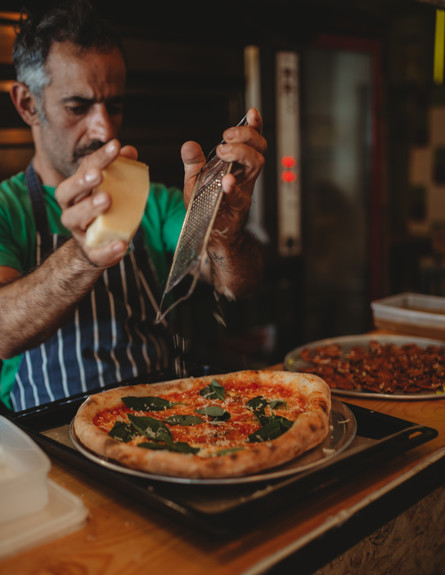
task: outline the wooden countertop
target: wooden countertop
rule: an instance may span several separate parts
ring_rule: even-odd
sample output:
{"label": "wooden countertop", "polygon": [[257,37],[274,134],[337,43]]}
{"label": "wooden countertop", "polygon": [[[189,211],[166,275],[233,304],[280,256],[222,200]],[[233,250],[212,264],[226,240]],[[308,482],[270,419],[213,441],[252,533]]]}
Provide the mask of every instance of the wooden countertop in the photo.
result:
{"label": "wooden countertop", "polygon": [[140,573],[224,575],[263,573],[287,557],[298,557],[300,573],[308,573],[322,565],[316,545],[322,545],[325,552],[324,562],[346,549],[443,483],[445,464],[445,400],[409,401],[344,398],[347,402],[437,429],[438,437],[345,480],[342,484],[327,488],[274,514],[269,514],[252,527],[234,536],[220,537],[203,533],[159,511],[139,506],[133,499],[120,496],[112,489],[57,459],[52,460],[51,478],[81,499],[90,512],[86,525],[73,533],[0,561],[0,573],[23,575],[60,574],[133,574]]}

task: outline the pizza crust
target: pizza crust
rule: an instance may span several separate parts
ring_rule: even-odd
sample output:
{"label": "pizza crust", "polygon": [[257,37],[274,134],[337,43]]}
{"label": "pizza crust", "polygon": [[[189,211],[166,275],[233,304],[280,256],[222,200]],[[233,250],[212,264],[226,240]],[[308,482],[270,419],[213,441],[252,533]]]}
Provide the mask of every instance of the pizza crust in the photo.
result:
{"label": "pizza crust", "polygon": [[[254,474],[290,461],[321,443],[329,435],[331,400],[329,385],[316,375],[270,370],[247,370],[233,373],[177,380],[153,384],[142,384],[130,386],[123,386],[90,396],[80,407],[74,419],[73,426],[74,432],[81,443],[96,454],[119,463],[127,467],[149,473],[169,476],[195,478],[215,478],[236,477]],[[105,410],[122,406],[121,396],[154,396],[161,395],[167,398],[169,393],[184,392],[197,388],[201,389],[210,383],[215,379],[223,385],[228,381],[246,382],[254,380],[261,386],[271,386],[284,384],[292,388],[292,396],[305,403],[304,411],[297,417],[290,429],[275,439],[252,444],[248,448],[223,455],[204,457],[198,454],[185,454],[162,450],[153,451],[117,441],[106,432],[93,423],[93,417]]]}

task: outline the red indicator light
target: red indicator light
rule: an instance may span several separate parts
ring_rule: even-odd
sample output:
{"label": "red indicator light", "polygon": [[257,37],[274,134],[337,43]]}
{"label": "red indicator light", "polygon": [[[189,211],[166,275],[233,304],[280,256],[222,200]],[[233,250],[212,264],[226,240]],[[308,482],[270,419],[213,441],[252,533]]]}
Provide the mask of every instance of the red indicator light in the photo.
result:
{"label": "red indicator light", "polygon": [[281,176],[282,180],[286,182],[292,182],[296,180],[297,178],[296,174],[294,172],[287,170],[281,174]]}
{"label": "red indicator light", "polygon": [[284,156],[281,161],[283,167],[284,166],[286,168],[291,168],[295,166],[296,164],[296,159],[290,156]]}

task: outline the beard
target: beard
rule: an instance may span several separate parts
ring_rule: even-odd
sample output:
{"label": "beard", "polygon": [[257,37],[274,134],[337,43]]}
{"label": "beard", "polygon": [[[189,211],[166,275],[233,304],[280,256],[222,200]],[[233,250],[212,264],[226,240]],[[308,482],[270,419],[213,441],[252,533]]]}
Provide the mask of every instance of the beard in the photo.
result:
{"label": "beard", "polygon": [[79,145],[73,149],[70,150],[66,142],[60,134],[56,133],[50,129],[50,124],[41,124],[41,147],[48,160],[54,169],[65,179],[72,176],[78,169],[84,157],[85,157],[102,147],[104,142],[97,140],[93,140],[83,145]]}
{"label": "beard", "polygon": [[75,149],[73,153],[73,161],[77,166],[84,157],[97,150],[102,147],[105,143],[98,140],[94,140],[89,144],[85,146],[81,146]]}
{"label": "beard", "polygon": [[71,177],[78,169],[83,159],[84,158],[104,145],[104,143],[99,141],[94,141],[87,145],[78,147],[72,152],[70,156],[58,153],[60,149],[56,151],[52,148],[53,153],[51,155],[53,165],[60,174],[65,178]]}

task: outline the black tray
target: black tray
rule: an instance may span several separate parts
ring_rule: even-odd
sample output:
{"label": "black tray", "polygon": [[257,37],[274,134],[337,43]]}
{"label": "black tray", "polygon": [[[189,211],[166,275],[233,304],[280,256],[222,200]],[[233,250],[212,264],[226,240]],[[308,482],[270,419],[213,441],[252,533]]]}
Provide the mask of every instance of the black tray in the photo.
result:
{"label": "black tray", "polygon": [[[364,470],[371,469],[386,458],[400,454],[434,438],[439,433],[434,429],[350,404],[343,403],[356,417],[357,429],[356,436],[350,445],[337,456],[316,467],[291,476],[260,482],[230,485],[174,484],[125,474],[105,467],[85,457],[71,443],[67,429],[81,403],[85,400],[88,394],[81,394],[70,398],[61,400],[32,409],[9,415],[10,419],[24,430],[49,454],[58,457],[95,480],[115,490],[119,495],[134,499],[148,508],[154,508],[186,520],[187,524],[200,528],[209,535],[220,535],[229,534],[252,525],[261,518],[299,501],[303,501],[310,495],[331,487]],[[192,375],[218,372],[206,369]],[[156,381],[163,379],[157,376]]]}

